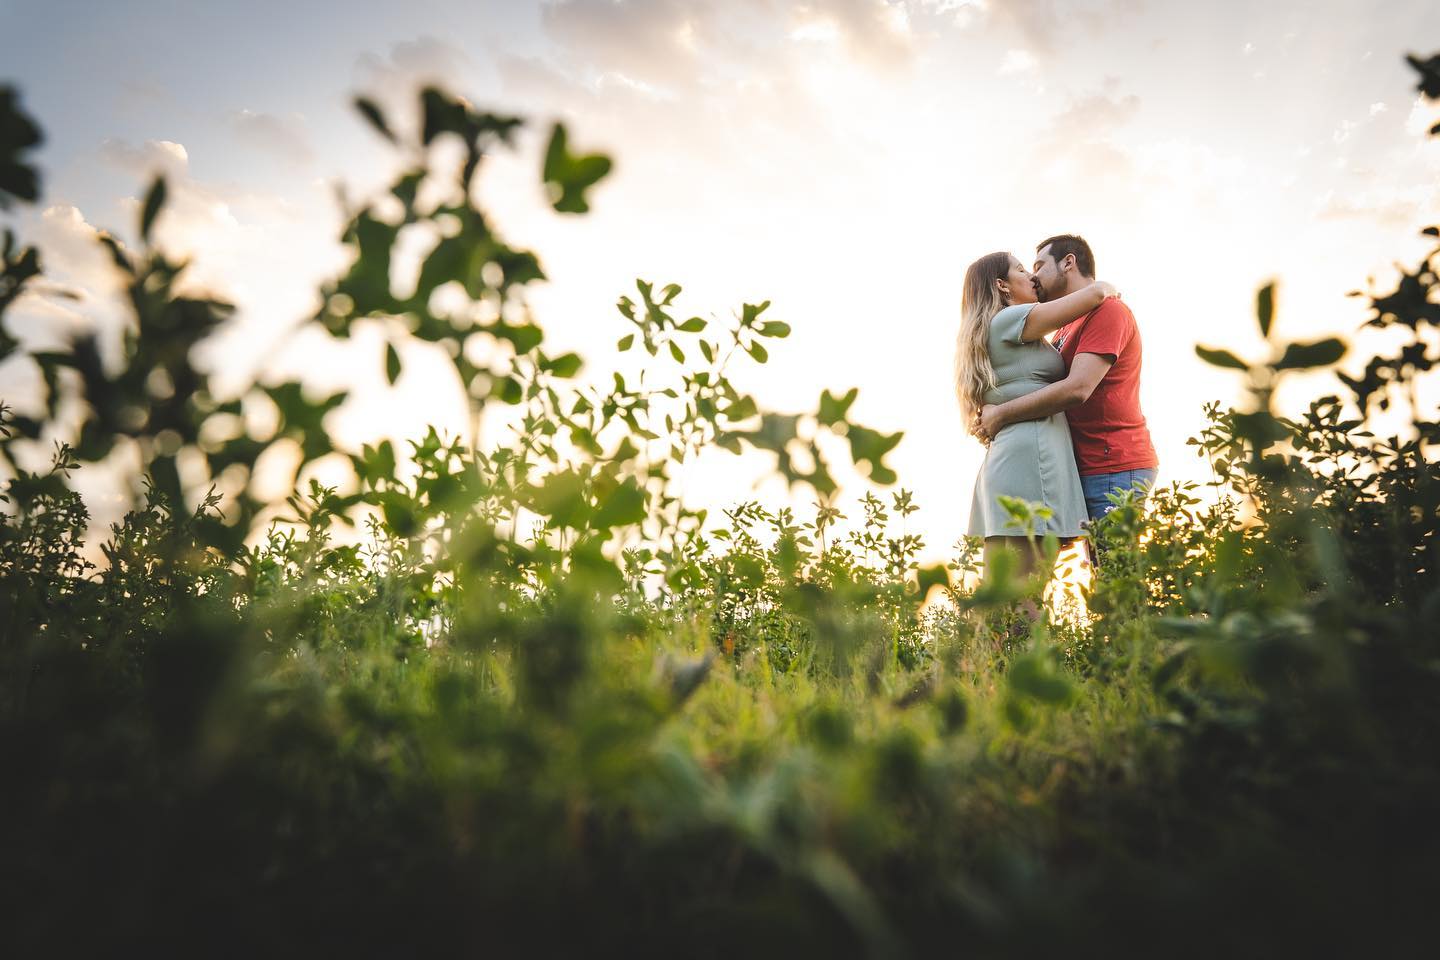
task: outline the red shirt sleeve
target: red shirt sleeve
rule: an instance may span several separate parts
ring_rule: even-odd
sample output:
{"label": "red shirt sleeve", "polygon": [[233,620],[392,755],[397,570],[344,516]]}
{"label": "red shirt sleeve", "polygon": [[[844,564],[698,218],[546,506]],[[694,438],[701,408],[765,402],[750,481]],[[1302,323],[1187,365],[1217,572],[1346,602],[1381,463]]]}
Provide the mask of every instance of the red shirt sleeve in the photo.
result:
{"label": "red shirt sleeve", "polygon": [[1075,347],[1075,353],[1091,353],[1118,358],[1133,337],[1136,328],[1132,313],[1119,300],[1111,298],[1104,301],[1083,324],[1079,332]]}

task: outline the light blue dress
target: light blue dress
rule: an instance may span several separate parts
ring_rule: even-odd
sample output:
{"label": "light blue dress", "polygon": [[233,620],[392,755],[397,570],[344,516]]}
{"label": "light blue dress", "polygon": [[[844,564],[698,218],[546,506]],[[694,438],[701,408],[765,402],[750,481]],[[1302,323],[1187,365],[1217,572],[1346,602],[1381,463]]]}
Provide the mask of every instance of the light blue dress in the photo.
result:
{"label": "light blue dress", "polygon": [[[1053,510],[1053,518],[1035,527],[1038,534],[1053,533],[1060,537],[1078,537],[1088,516],[1067,420],[1063,412],[1039,419],[1014,423],[1001,429],[989,445],[975,485],[968,531],[971,536],[1024,536],[1026,531],[1014,522],[996,499],[1002,495],[1042,504]],[[1043,339],[1022,343],[1020,337],[1026,318],[1034,303],[1005,307],[992,318],[986,343],[997,383],[983,398],[986,404],[999,404],[1023,396],[1065,377],[1065,368],[1059,352]]]}

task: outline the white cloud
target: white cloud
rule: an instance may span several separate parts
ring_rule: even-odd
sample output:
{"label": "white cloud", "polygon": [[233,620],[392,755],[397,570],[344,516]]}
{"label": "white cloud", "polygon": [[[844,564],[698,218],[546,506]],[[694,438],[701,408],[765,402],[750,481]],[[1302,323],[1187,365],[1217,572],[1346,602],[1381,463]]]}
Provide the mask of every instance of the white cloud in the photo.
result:
{"label": "white cloud", "polygon": [[918,31],[916,22],[936,14],[925,4],[906,5],[877,0],[829,0],[825,4],[794,0],[562,0],[542,6],[541,21],[547,37],[560,48],[555,59],[567,72],[598,74],[618,72],[649,85],[675,93],[692,92],[745,75],[767,74],[786,69],[788,60],[817,45],[837,47],[857,63],[888,70],[908,66],[932,31]]}
{"label": "white cloud", "polygon": [[127,172],[147,177],[160,173],[172,178],[185,176],[188,171],[189,153],[183,144],[167,140],[148,140],[138,146],[121,139],[112,138],[103,141],[100,148],[101,157],[114,166]]}
{"label": "white cloud", "polygon": [[1028,72],[1034,70],[1038,64],[1036,57],[1027,50],[1016,48],[1007,51],[999,69],[1000,75],[1008,75]]}
{"label": "white cloud", "polygon": [[1117,18],[1132,16],[1138,0],[996,0],[996,2],[976,5],[977,9],[983,10],[987,20],[1019,35],[1025,42],[1025,46],[1044,56],[1054,54],[1080,37],[1089,37],[1107,43],[1113,34]]}
{"label": "white cloud", "polygon": [[1319,197],[1315,206],[1315,216],[1321,219],[1336,220],[1361,220],[1400,230],[1417,227],[1440,212],[1440,187],[1427,183],[1395,184],[1372,183],[1368,186],[1329,190]]}
{"label": "white cloud", "polygon": [[314,158],[314,152],[305,136],[303,119],[297,116],[282,118],[271,114],[243,109],[230,114],[229,121],[232,129],[241,140],[271,153],[292,164],[300,166],[310,165]]}
{"label": "white cloud", "polygon": [[398,85],[413,88],[428,83],[450,80],[466,71],[471,64],[469,56],[459,47],[445,40],[426,35],[413,40],[393,44],[386,56],[368,53],[361,55],[356,66],[357,79],[362,86],[371,87]]}
{"label": "white cloud", "polygon": [[42,267],[46,276],[78,291],[83,295],[87,292],[109,297],[120,291],[116,269],[99,242],[100,231],[90,223],[79,208],[70,203],[58,202],[45,207],[33,237],[42,254]]}
{"label": "white cloud", "polygon": [[1405,132],[1413,136],[1426,136],[1431,128],[1436,122],[1440,122],[1440,104],[1429,101],[1421,96],[1415,99],[1407,116],[1405,127]]}

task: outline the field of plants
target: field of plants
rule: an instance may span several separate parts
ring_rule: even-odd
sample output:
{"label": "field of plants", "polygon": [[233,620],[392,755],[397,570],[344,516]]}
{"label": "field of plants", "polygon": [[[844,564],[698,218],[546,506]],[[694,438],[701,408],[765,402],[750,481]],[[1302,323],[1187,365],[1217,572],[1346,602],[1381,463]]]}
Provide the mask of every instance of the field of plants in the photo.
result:
{"label": "field of plants", "polygon": [[[1174,484],[1105,518],[1085,614],[1024,619],[1017,607],[1046,584],[979,576],[979,544],[962,543],[948,565],[918,565],[917,506],[885,460],[901,438],[851,421],[854,390],[795,414],[765,410],[731,380],[743,364],[764,364],[790,331],[763,303],[741,305],[728,327],[692,315],[679,286],[641,281],[617,305],[630,330],[615,347],[648,356],[645,382],[579,387],[580,356],[551,354],[522,290],[546,277],[537,254],[508,246],[476,203],[475,181],[523,123],[430,88],[411,134],[362,99],[357,111],[411,166],[387,192],[348,212],[352,265],[324,288],[311,324],[343,339],[361,322],[388,321],[385,366],[393,383],[407,338],[444,348],[472,403],[473,434],[338,450],[321,422],[344,398],[269,380],[220,397],[191,352],[231,321],[230,305],[183,293],[185,268],[150,240],[167,191],[158,179],[142,201],[137,244],[102,238],[124,282],[131,325],[118,345],[80,336],[61,350],[31,351],[0,326],[0,361],[35,364],[47,389],[38,407],[6,398],[0,452],[8,476],[0,522],[0,944],[15,958],[122,948],[242,956],[373,954],[769,956],[1036,956],[1043,951],[1152,956],[1411,956],[1432,954],[1440,842],[1440,518],[1439,423],[1415,388],[1440,359],[1440,250],[1367,298],[1387,347],[1297,418],[1277,415],[1271,397],[1285,376],[1339,362],[1341,341],[1275,342],[1273,288],[1258,291],[1255,318],[1271,353],[1250,360],[1204,345],[1201,357],[1246,379],[1245,404],[1208,407],[1210,426],[1191,444],[1214,467],[1214,489]],[[813,513],[727,504],[722,518],[682,502],[674,467],[712,447],[763,450]],[[302,465],[342,455],[354,466],[349,486],[303,485],[272,524],[250,474],[262,453],[281,442],[298,446]],[[41,176],[26,157],[43,135],[16,90],[0,90],[0,205],[17,209],[42,197]],[[87,553],[89,515],[72,479],[119,451],[141,463],[133,509]],[[554,126],[541,174],[557,212],[580,215],[611,161],[579,150]],[[6,231],[0,313],[45,279],[37,251]],[[835,449],[874,485],[858,518],[838,514]],[[416,280],[401,287],[392,270],[401,233],[431,238]],[[509,409],[517,426],[506,441],[476,445],[483,417]],[[1423,95],[1440,100],[1440,55],[1412,60]],[[432,164],[440,141],[462,145],[459,169]],[[1394,437],[1371,431],[1378,410],[1407,421]],[[58,436],[51,467],[35,471],[26,456]]]}

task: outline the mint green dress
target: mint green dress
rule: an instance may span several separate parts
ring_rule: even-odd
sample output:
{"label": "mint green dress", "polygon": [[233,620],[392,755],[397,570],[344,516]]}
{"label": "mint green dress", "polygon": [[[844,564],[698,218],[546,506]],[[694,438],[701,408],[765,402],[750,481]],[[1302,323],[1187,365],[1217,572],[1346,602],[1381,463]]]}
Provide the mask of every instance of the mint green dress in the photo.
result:
{"label": "mint green dress", "polygon": [[[1013,423],[1001,429],[989,445],[975,485],[968,531],[971,536],[1025,536],[1025,529],[1013,521],[996,499],[1003,495],[1043,504],[1053,510],[1053,518],[1036,526],[1037,534],[1053,533],[1060,537],[1078,537],[1088,516],[1066,416],[1060,412],[1041,419]],[[1065,368],[1059,352],[1043,339],[1025,343],[1019,339],[1027,316],[1035,303],[1004,307],[991,320],[987,344],[997,383],[984,397],[985,404],[998,404],[1012,400],[1064,378]]]}

